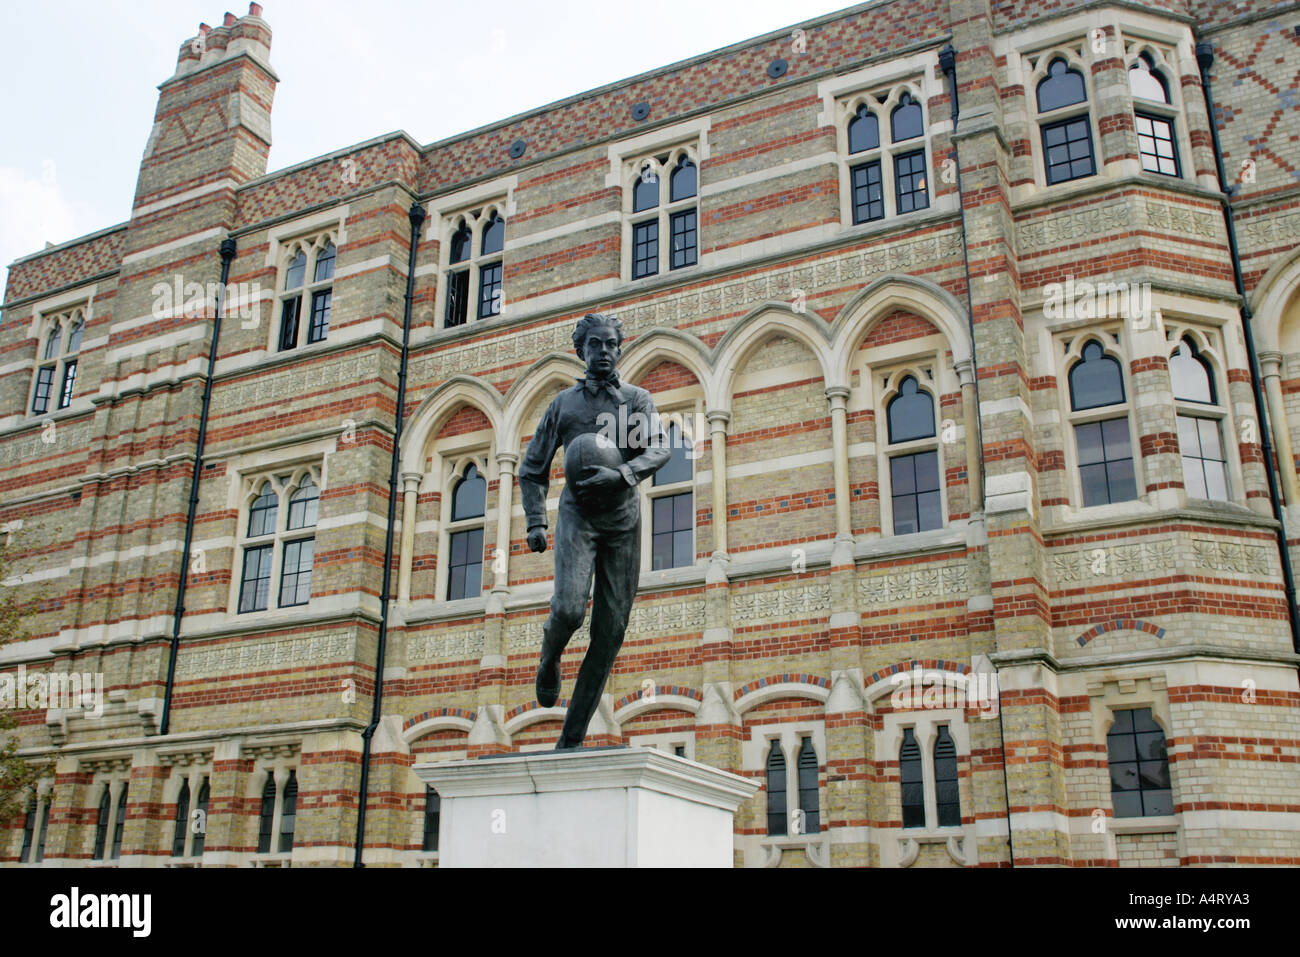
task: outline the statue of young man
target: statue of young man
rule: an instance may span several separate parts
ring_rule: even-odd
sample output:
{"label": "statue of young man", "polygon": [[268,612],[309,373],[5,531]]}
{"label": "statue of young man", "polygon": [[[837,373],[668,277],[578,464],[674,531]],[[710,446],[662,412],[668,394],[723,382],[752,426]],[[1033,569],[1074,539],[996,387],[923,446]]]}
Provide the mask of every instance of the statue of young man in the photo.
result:
{"label": "statue of young man", "polygon": [[[547,550],[546,497],[552,460],[559,446],[566,447],[566,483],[559,500],[555,545],[554,593],[545,625],[536,686],[537,702],[546,708],[554,705],[561,689],[560,657],[574,631],[582,624],[594,578],[595,585],[589,646],[580,669],[556,750],[580,747],[623,639],[638,584],[641,548],[641,522],[637,485],[667,463],[671,454],[650,393],[638,387],[620,383],[616,368],[624,335],[618,318],[590,313],[578,322],[572,337],[577,355],[586,362],[586,376],[554,399],[541,418],[517,473],[528,524],[527,543],[533,553]],[[631,423],[612,445],[609,423]]]}

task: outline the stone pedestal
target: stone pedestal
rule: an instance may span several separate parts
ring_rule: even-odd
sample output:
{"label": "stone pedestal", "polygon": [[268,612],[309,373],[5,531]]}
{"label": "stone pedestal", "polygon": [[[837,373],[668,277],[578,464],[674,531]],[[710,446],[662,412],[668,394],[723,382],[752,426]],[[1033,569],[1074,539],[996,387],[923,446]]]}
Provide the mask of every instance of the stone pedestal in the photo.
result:
{"label": "stone pedestal", "polygon": [[757,783],[720,770],[650,748],[634,747],[529,753],[415,765],[414,772],[441,795],[439,867],[733,867],[733,815],[739,804],[757,792]]}

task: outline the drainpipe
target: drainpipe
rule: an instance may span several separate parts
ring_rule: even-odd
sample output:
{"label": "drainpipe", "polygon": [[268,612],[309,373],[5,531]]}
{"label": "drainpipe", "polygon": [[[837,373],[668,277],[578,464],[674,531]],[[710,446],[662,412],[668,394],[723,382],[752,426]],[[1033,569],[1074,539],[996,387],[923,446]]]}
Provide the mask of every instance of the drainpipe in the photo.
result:
{"label": "drainpipe", "polygon": [[236,252],[236,241],[232,238],[226,238],[220,243],[219,252],[222,261],[220,282],[217,295],[207,368],[201,402],[201,408],[185,530],[182,556],[173,621],[163,707],[159,730],[161,736],[169,733],[170,713],[190,560],[190,555],[199,496],[214,371],[217,359],[223,309],[230,266]]}
{"label": "drainpipe", "polygon": [[408,212],[410,231],[407,281],[404,304],[402,344],[398,375],[395,421],[392,445],[386,532],[380,601],[380,612],[371,721],[362,733],[363,745],[358,814],[353,867],[364,868],[363,855],[369,776],[369,765],[373,735],[379,724],[382,708],[383,674],[391,593],[396,513],[407,373],[409,356],[409,342],[419,231],[426,216],[425,208],[413,202]]}
{"label": "drainpipe", "polygon": [[[1210,74],[1214,59],[1213,43],[1203,41],[1196,44],[1196,53],[1207,110],[1229,248],[1236,290],[1241,300],[1241,319],[1250,370],[1252,393],[1260,426],[1261,442],[1272,512],[1278,524],[1277,535],[1288,615],[1294,650],[1300,653],[1300,615],[1297,610],[1295,579],[1288,546],[1284,512],[1274,469],[1274,453],[1266,403],[1262,392],[1260,368],[1253,335],[1253,315],[1244,281],[1236,233],[1232,197],[1236,188],[1227,184],[1219,137]],[[1287,462],[1285,467],[1294,468],[1294,462]],[[1277,465],[1280,469],[1285,464],[1278,461]]]}
{"label": "drainpipe", "polygon": [[[979,449],[979,474],[967,477],[972,493],[971,511],[974,512],[976,488],[982,500],[984,484],[982,446],[982,424],[979,407],[978,367],[976,353],[972,289],[959,150],[956,134],[959,118],[959,96],[955,65],[956,53],[950,42],[938,52],[940,69],[947,77],[951,94],[952,145],[956,167],[956,183],[958,191],[969,331],[971,347],[971,360],[976,408],[974,417],[975,431],[973,438]],[[1011,868],[1015,867],[1014,841],[1011,814],[1002,705],[1000,672],[994,664],[999,700],[998,726],[1002,756],[1005,811],[1008,834],[1009,861]]]}

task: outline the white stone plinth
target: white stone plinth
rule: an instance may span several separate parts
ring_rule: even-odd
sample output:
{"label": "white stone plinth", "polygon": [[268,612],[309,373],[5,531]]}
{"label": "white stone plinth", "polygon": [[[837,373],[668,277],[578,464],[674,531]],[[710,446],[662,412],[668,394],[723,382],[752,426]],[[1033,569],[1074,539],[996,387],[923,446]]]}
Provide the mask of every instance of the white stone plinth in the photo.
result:
{"label": "white stone plinth", "polygon": [[440,795],[439,867],[733,867],[733,819],[736,808],[758,790],[756,782],[674,755],[644,747],[511,754],[506,756],[415,765],[414,772]]}

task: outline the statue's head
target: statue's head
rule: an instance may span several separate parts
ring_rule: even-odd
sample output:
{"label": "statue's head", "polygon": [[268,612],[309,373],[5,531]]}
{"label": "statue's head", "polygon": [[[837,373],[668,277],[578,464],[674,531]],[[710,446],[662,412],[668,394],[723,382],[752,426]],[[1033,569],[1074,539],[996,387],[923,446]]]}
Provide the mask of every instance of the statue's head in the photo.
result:
{"label": "statue's head", "polygon": [[613,316],[598,314],[587,314],[577,323],[572,337],[576,354],[585,361],[588,374],[599,377],[607,377],[613,372],[620,356],[623,333],[621,321]]}

